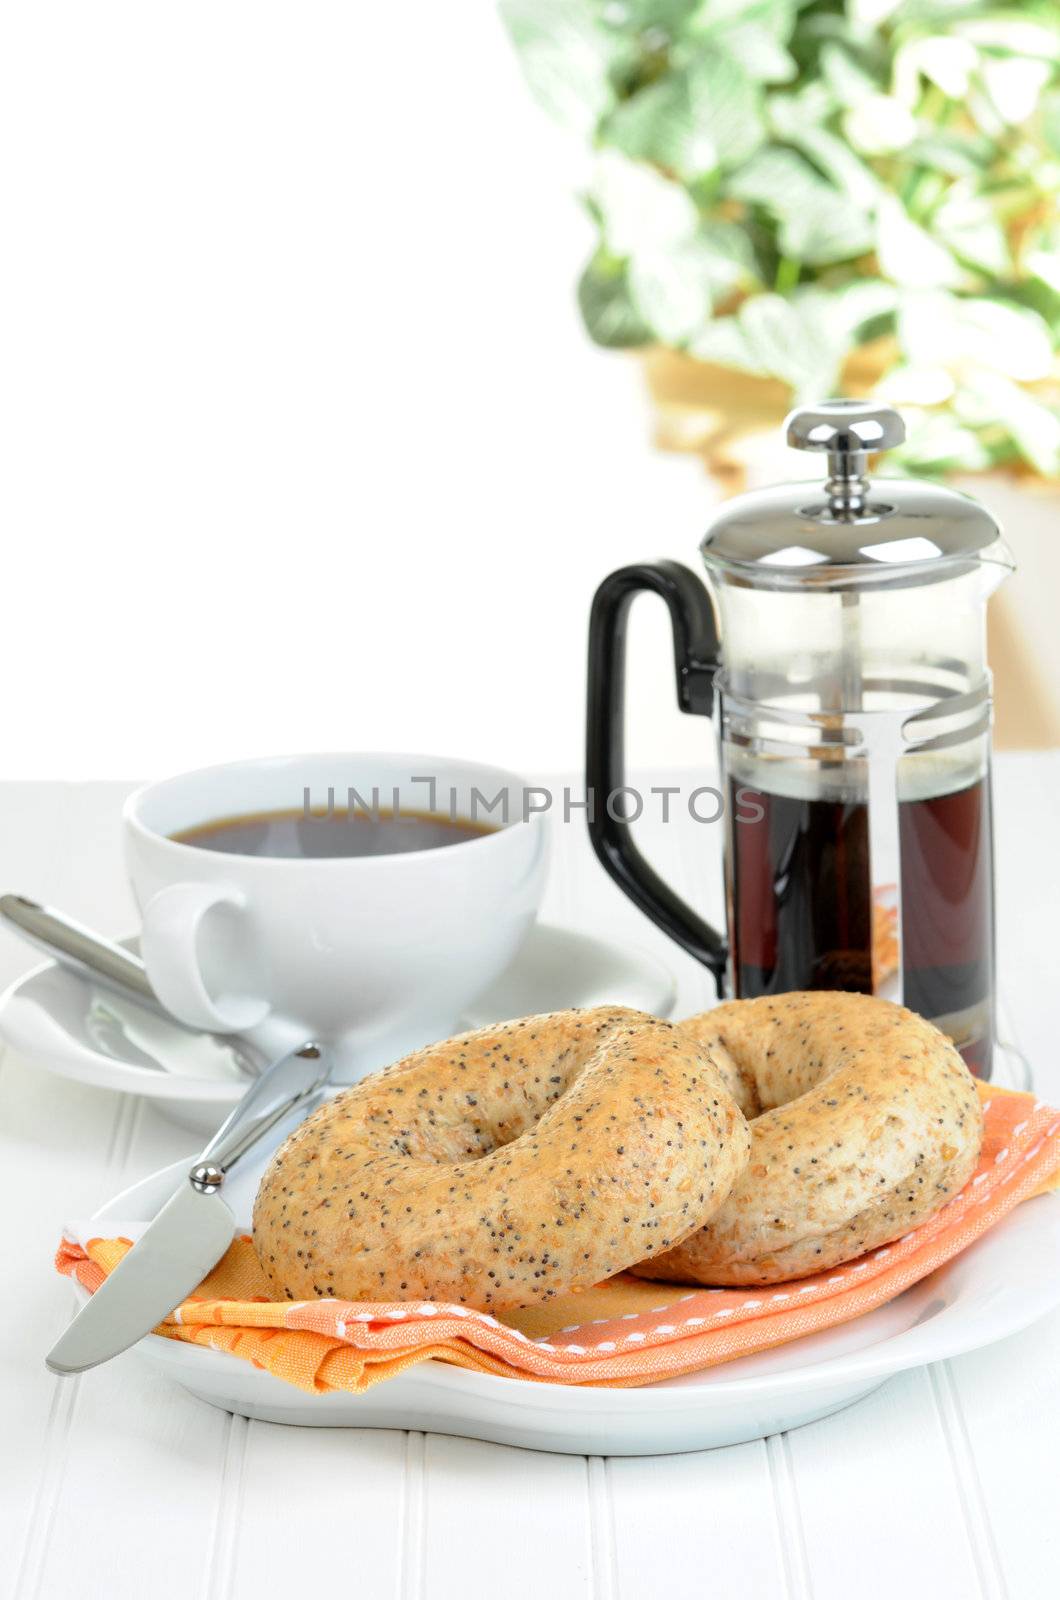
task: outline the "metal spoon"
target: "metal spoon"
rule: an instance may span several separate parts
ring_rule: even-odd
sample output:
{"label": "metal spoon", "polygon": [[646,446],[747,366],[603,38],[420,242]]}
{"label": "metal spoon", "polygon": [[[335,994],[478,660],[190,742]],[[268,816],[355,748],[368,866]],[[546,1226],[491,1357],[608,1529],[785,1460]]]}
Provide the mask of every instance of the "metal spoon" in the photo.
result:
{"label": "metal spoon", "polygon": [[[205,1034],[182,1023],[163,1007],[151,985],[143,961],[131,951],[80,924],[64,914],[17,894],[0,895],[0,916],[26,940],[85,981],[104,988],[153,1012],[180,1033],[212,1042],[250,1078],[260,1075],[265,1058],[244,1040],[228,1035]],[[138,1047],[135,1052],[141,1063],[148,1059]],[[152,1064],[165,1071],[163,1063],[155,1059]]]}

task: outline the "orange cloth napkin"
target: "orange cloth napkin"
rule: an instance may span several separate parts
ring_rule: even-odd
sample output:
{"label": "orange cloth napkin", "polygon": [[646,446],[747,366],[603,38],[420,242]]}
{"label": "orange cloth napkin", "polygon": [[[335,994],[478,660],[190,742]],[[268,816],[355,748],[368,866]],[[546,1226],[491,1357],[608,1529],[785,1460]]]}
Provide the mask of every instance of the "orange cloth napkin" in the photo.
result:
{"label": "orange cloth napkin", "polygon": [[[627,1388],[706,1368],[840,1324],[877,1307],[951,1259],[1022,1201],[1060,1184],[1060,1112],[1024,1094],[979,1085],[986,1127],[982,1158],[970,1182],[940,1212],[906,1236],[851,1263],[805,1279],[760,1289],[696,1290],[621,1276],[587,1291],[559,1298],[548,1306],[498,1317],[444,1303],[360,1303],[323,1299],[296,1303],[271,1301],[248,1235],[240,1236],[197,1290],[155,1330],[164,1337],[229,1352],[310,1393],[339,1389],[357,1393],[428,1358],[510,1378]],[[127,1238],[65,1237],[56,1257],[56,1266],[93,1292],[131,1246]]]}

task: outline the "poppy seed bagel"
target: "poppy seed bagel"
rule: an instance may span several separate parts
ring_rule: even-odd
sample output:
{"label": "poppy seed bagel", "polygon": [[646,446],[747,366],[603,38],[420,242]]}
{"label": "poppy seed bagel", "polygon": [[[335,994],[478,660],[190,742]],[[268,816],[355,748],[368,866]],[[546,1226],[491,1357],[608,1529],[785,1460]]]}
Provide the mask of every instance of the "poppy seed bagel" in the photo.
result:
{"label": "poppy seed bagel", "polygon": [[876,997],[836,992],[797,993],[727,1003],[679,1025],[710,1054],[751,1124],[751,1158],[728,1197],[705,1226],[674,1249],[634,1269],[642,1277],[714,1285],[769,1285],[831,1268],[904,1235],[939,1210],[968,1181],[979,1159],[983,1124],[974,1080],[952,1043],[931,1023],[902,1007]]}
{"label": "poppy seed bagel", "polygon": [[701,1227],[723,1200],[748,1160],[748,1126],[705,1051],[690,1033],[633,1010],[610,1007],[529,1017],[429,1046],[351,1087],[313,1113],[278,1150],[262,1180],[254,1210],[254,1246],[271,1285],[289,1298],[334,1297],[358,1300],[438,1299],[492,1310],[541,1304],[561,1292],[590,1285],[670,1248]]}

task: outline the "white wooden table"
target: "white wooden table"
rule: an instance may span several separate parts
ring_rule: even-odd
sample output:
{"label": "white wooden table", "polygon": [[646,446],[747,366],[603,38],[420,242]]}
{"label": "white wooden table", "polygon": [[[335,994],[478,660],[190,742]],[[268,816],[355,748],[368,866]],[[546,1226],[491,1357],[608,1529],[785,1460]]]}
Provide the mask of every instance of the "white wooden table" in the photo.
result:
{"label": "white wooden table", "polygon": [[[1060,1439],[1060,1314],[987,1351],[896,1378],[856,1407],[790,1434],[710,1453],[641,1460],[563,1458],[433,1435],[288,1429],[232,1417],[197,1403],[128,1355],[75,1381],[55,1379],[41,1357],[72,1312],[71,1290],[50,1269],[63,1218],[85,1214],[120,1187],[188,1151],[189,1138],[136,1100],[67,1083],[10,1056],[0,1063],[0,1181],[3,1193],[3,1268],[9,1309],[0,1326],[0,1596],[194,1600],[323,1592],[422,1600],[485,1596],[536,1600],[773,1599],[1035,1600],[1060,1594],[1057,1479]],[[997,771],[1000,966],[1005,1028],[1033,1062],[1039,1093],[1060,1102],[1056,939],[1060,897],[1060,755],[1003,758]],[[10,784],[0,786],[0,886],[48,899],[110,933],[136,925],[119,864],[118,806],[127,784]],[[672,948],[603,877],[577,824],[559,829],[546,915],[656,951],[679,976],[681,1009],[699,1009],[711,996],[706,975]],[[717,829],[654,828],[650,849],[672,880],[718,905]],[[32,965],[33,953],[0,933],[0,981]]]}

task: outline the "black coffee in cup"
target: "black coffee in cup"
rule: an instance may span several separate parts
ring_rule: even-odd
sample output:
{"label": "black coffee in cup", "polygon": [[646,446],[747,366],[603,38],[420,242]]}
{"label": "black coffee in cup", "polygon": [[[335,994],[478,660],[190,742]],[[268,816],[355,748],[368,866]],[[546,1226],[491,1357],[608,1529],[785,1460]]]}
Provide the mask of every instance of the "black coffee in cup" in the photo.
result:
{"label": "black coffee in cup", "polygon": [[433,850],[477,839],[497,831],[491,824],[435,813],[410,810],[393,811],[331,810],[308,813],[302,808],[230,816],[209,821],[170,835],[175,842],[216,852],[246,856],[294,859],[320,859],[383,856]]}

